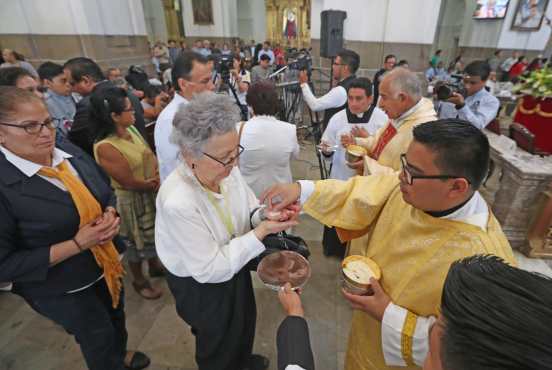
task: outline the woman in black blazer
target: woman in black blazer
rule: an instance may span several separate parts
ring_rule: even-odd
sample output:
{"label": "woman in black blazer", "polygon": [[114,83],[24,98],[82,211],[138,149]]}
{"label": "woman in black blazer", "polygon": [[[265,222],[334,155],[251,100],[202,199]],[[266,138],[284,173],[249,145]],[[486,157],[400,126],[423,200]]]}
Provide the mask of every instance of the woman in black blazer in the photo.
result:
{"label": "woman in black blazer", "polygon": [[55,129],[43,101],[27,91],[13,87],[0,86],[0,203],[0,281],[13,281],[13,292],[23,297],[34,310],[65,328],[79,343],[89,369],[100,370],[142,369],[149,365],[149,358],[142,353],[126,351],[127,338],[124,309],[124,294],[121,283],[122,268],[118,254],[121,250],[117,238],[119,219],[115,207],[115,198],[105,175],[90,157],[70,143],[63,141],[55,146]]}

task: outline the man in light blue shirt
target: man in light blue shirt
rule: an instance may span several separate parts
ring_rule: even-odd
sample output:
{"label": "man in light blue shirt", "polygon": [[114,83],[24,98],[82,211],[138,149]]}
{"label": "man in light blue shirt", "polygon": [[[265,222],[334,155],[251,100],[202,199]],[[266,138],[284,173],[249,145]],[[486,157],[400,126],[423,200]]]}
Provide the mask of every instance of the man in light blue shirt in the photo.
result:
{"label": "man in light blue shirt", "polygon": [[265,41],[263,44],[263,48],[259,51],[258,56],[258,61],[260,61],[262,55],[268,55],[270,59],[270,65],[273,65],[275,60],[274,52],[270,48],[270,43],[269,41]]}
{"label": "man in light blue shirt", "polygon": [[466,93],[466,97],[459,93],[453,93],[451,97],[445,101],[440,101],[437,103],[436,110],[440,119],[449,118],[459,118],[465,120],[480,129],[485,128],[492,120],[496,118],[500,104],[497,98],[495,97],[485,89],[485,85],[490,73],[490,67],[486,61],[474,61],[465,68],[463,80]]}

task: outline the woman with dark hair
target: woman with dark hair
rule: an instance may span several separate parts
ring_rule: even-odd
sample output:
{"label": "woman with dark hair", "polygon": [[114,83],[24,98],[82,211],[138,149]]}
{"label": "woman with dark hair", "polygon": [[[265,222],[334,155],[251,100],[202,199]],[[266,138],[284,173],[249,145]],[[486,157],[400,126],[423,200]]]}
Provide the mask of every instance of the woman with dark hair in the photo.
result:
{"label": "woman with dark hair", "polygon": [[28,91],[32,93],[38,97],[38,98],[43,99],[43,93],[39,90],[40,86],[38,82],[29,71],[23,68],[19,67],[9,67],[5,68],[0,68],[0,86],[14,86]]}
{"label": "woman with dark hair", "polygon": [[[125,249],[118,235],[120,221],[115,206],[115,198],[104,173],[90,157],[77,147],[66,141],[55,144],[56,131],[43,100],[31,93],[16,87],[0,86],[0,281],[13,281],[13,294],[21,296],[33,310],[64,328],[79,344],[89,370],[107,370],[142,369],[148,366],[150,361],[142,352],[127,352],[127,336],[124,307],[123,271],[118,254]],[[36,335],[47,337],[48,332],[41,332]]]}
{"label": "woman with dark hair", "polygon": [[246,98],[247,92],[251,83],[251,76],[250,72],[245,69],[244,63],[244,59],[238,54],[233,54],[233,68],[231,71],[230,83],[234,88],[237,94],[239,100],[242,105],[246,106]]}
{"label": "woman with dark hair", "polygon": [[251,109],[253,117],[249,121],[239,123],[238,128],[241,145],[247,149],[240,159],[239,166],[243,176],[258,198],[268,187],[275,184],[290,182],[292,178],[290,164],[290,159],[298,157],[300,148],[297,139],[295,126],[289,123],[278,120],[275,116],[278,110],[278,97],[274,86],[271,81],[262,80],[253,84],[250,88],[247,95],[247,103]]}
{"label": "woman with dark hair", "polygon": [[122,88],[111,87],[95,91],[91,97],[91,118],[97,133],[96,141],[94,145],[94,154],[98,163],[111,178],[111,183],[117,197],[117,210],[121,216],[121,228],[120,235],[124,238],[127,245],[127,255],[129,266],[133,276],[133,287],[144,299],[158,299],[162,294],[161,290],[153,287],[142,271],[142,261],[147,259],[149,266],[149,273],[151,277],[163,276],[164,272],[155,252],[154,228],[155,216],[155,197],[159,184],[156,158],[144,139],[133,125],[135,120],[133,106]]}
{"label": "woman with dark hair", "polygon": [[525,56],[520,56],[517,61],[510,69],[508,73],[509,79],[513,82],[517,82],[519,76],[523,74],[523,73],[526,69],[528,64],[527,59]]}

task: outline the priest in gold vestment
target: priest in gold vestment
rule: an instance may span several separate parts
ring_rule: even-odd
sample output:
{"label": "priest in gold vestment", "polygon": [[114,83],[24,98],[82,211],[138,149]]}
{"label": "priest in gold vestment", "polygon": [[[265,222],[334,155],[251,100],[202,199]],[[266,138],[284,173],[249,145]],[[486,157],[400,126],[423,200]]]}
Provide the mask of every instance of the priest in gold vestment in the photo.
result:
{"label": "priest in gold vestment", "polygon": [[[390,119],[387,124],[377,131],[374,136],[359,137],[355,138],[351,136],[343,138],[343,144],[353,143],[365,147],[369,154],[356,164],[352,164],[352,168],[363,168],[364,175],[387,174],[397,173],[400,169],[400,155],[406,152],[412,140],[414,127],[422,123],[436,120],[437,116],[432,103],[429,99],[422,97],[422,84],[420,79],[415,73],[403,68],[397,68],[385,74],[380,84],[379,91],[379,107],[387,114]],[[353,240],[349,243],[348,254],[361,254],[367,242],[367,235]]]}
{"label": "priest in gold vestment", "polygon": [[[488,140],[482,132],[467,122],[455,119],[429,122],[416,126],[413,131],[413,140],[406,152],[400,156],[402,170],[399,175],[387,174],[354,177],[345,182],[336,180],[304,181],[295,184],[277,185],[266,191],[261,200],[267,199],[273,208],[280,209],[298,200],[302,203],[304,210],[325,225],[337,227],[341,240],[348,240],[367,234],[366,245],[359,253],[368,256],[379,265],[382,275],[380,282],[372,280],[375,294],[371,296],[356,296],[343,293],[355,309],[353,317],[345,364],[348,370],[419,369],[427,355],[429,328],[437,316],[442,288],[448,269],[453,261],[476,254],[494,254],[514,265],[515,260],[510,246],[491,210],[477,190],[488,174],[490,157]],[[277,197],[281,202],[273,204]]]}

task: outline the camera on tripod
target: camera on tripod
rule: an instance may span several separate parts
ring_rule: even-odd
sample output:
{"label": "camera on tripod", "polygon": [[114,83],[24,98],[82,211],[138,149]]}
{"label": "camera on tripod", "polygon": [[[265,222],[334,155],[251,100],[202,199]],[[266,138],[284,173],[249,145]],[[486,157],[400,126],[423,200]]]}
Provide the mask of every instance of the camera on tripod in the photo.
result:
{"label": "camera on tripod", "polygon": [[288,68],[292,70],[306,70],[309,76],[312,70],[312,58],[309,50],[303,48],[298,51],[295,49],[290,49],[286,54],[288,61]]}
{"label": "camera on tripod", "polygon": [[222,80],[228,84],[230,77],[230,72],[233,68],[233,59],[232,55],[224,54],[218,54],[214,56],[214,64],[216,72],[220,75]]}
{"label": "camera on tripod", "polygon": [[464,76],[460,75],[451,75],[452,82],[446,81],[440,81],[435,84],[435,89],[436,95],[438,100],[443,100],[441,101],[447,100],[452,97],[455,92],[465,97],[467,94],[462,80]]}

